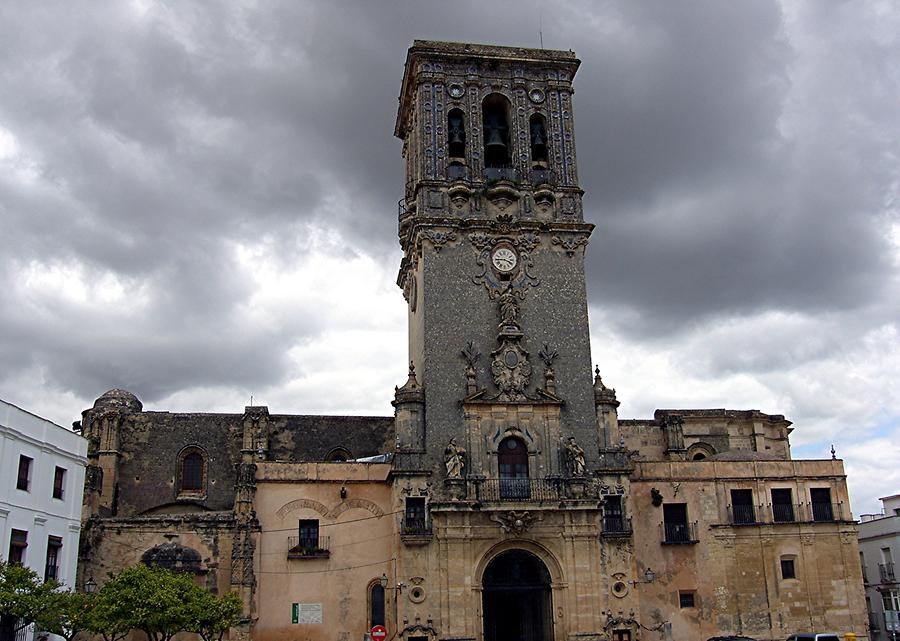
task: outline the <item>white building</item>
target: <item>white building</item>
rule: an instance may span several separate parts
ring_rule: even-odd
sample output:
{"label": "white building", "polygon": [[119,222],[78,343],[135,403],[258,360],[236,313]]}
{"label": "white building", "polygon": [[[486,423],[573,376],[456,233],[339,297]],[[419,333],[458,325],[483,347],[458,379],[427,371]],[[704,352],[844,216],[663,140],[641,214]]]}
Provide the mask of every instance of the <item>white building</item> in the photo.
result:
{"label": "white building", "polygon": [[882,513],[861,515],[859,530],[859,546],[865,586],[871,637],[872,641],[900,641],[900,573],[895,565],[895,559],[900,559],[900,493],[881,499],[883,507]]}
{"label": "white building", "polygon": [[4,560],[21,563],[33,569],[44,579],[55,579],[69,588],[75,588],[83,486],[88,441],[74,432],[0,399],[0,546],[0,555]]}

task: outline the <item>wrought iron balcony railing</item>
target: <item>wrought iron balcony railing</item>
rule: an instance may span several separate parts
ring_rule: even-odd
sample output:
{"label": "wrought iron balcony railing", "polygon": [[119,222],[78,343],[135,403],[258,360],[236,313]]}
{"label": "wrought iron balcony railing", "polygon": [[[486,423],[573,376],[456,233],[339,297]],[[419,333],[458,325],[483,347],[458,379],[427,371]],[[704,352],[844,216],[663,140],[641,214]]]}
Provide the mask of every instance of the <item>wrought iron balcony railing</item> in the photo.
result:
{"label": "wrought iron balcony railing", "polygon": [[878,564],[881,583],[892,583],[896,582],[896,578],[895,574],[894,565],[892,562]]}
{"label": "wrought iron balcony railing", "polygon": [[556,185],[556,179],[555,174],[551,169],[536,168],[531,171],[531,183],[536,186],[541,185]]}
{"label": "wrought iron balcony railing", "polygon": [[432,535],[432,527],[429,519],[422,517],[404,517],[401,523],[401,535],[420,536]]}
{"label": "wrought iron balcony railing", "polygon": [[626,518],[621,515],[604,515],[602,519],[602,536],[629,536],[633,532],[630,518]]}
{"label": "wrought iron balcony railing", "polygon": [[511,479],[484,479],[477,482],[476,487],[476,498],[480,501],[529,501],[534,502],[559,500],[561,496],[559,482],[541,479],[525,479],[513,478]]}
{"label": "wrought iron balcony railing", "polygon": [[512,167],[486,167],[484,170],[484,179],[489,182],[505,180],[516,183],[518,180],[518,173],[516,169]]}
{"label": "wrought iron balcony railing", "polygon": [[757,509],[752,505],[732,505],[728,507],[729,522],[736,525],[753,524],[757,523]]}
{"label": "wrought iron balcony railing", "polygon": [[448,181],[461,180],[468,180],[469,178],[468,166],[461,164],[451,164],[446,167],[446,177]]}
{"label": "wrought iron balcony railing", "polygon": [[290,536],[288,539],[288,546],[287,559],[327,558],[330,556],[329,545],[329,537],[325,536],[311,537]]}
{"label": "wrought iron balcony railing", "polygon": [[699,542],[697,522],[690,523],[684,523],[680,522],[672,523],[661,523],[662,535],[662,544],[694,544]]}
{"label": "wrought iron balcony railing", "polygon": [[809,505],[810,511],[811,521],[816,522],[830,522],[842,519],[838,518],[842,515],[842,505],[835,503],[818,503],[814,502]]}
{"label": "wrought iron balcony railing", "polygon": [[772,519],[772,522],[777,523],[791,523],[797,521],[800,510],[800,504],[780,503],[775,503],[770,506]]}

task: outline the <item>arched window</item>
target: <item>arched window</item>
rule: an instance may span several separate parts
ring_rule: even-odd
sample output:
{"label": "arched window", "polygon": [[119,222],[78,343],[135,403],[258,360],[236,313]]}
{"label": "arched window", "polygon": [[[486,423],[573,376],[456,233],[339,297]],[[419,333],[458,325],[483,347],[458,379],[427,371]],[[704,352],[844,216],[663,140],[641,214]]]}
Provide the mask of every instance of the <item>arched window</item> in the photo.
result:
{"label": "arched window", "polygon": [[369,597],[370,605],[370,610],[369,614],[370,621],[369,628],[378,625],[386,626],[385,615],[385,589],[377,580],[371,584]]}
{"label": "arched window", "polygon": [[199,448],[192,448],[184,451],[181,458],[180,475],[180,493],[198,494],[203,493],[205,488],[206,474],[206,458]]}
{"label": "arched window", "polygon": [[509,127],[509,102],[502,94],[489,94],[482,103],[482,109],[484,144],[484,162],[486,168],[505,168],[511,166],[511,157]]}
{"label": "arched window", "polygon": [[536,113],[531,116],[529,121],[530,139],[531,159],[535,167],[540,168],[545,168],[548,160],[546,122],[542,115]]}
{"label": "arched window", "polygon": [[447,136],[448,144],[448,154],[451,164],[461,164],[465,162],[465,144],[466,136],[464,115],[461,109],[455,108],[449,111],[448,116]]}
{"label": "arched window", "polygon": [[344,462],[348,461],[352,458],[351,454],[347,449],[340,447],[335,447],[326,454],[325,461],[328,462]]}
{"label": "arched window", "polygon": [[530,490],[528,464],[528,454],[527,447],[523,441],[516,437],[509,437],[501,441],[498,450],[498,469],[500,480],[500,497],[506,499],[520,498],[525,499],[530,497]]}

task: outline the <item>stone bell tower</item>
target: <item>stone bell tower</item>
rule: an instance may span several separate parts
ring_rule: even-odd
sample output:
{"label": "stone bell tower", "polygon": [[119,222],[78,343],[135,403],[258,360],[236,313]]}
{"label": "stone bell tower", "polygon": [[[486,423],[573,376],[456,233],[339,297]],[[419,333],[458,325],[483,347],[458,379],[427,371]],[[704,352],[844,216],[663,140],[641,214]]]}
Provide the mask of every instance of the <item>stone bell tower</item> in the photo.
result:
{"label": "stone bell tower", "polygon": [[[399,238],[404,254],[397,280],[409,305],[409,350],[415,376],[398,393],[398,450],[416,455],[424,468],[441,471],[450,438],[467,452],[462,477],[490,479],[498,477],[498,446],[504,438],[515,435],[528,449],[529,476],[542,478],[565,475],[565,446],[571,438],[584,450],[588,467],[597,462],[601,442],[592,382],[583,252],[594,225],[584,222],[576,162],[572,102],[572,81],[580,62],[571,52],[415,40],[406,61],[395,133],[403,142],[406,176],[405,193],[399,204]],[[406,415],[410,391],[417,395],[414,415]],[[449,491],[465,494],[465,487],[453,487]]]}

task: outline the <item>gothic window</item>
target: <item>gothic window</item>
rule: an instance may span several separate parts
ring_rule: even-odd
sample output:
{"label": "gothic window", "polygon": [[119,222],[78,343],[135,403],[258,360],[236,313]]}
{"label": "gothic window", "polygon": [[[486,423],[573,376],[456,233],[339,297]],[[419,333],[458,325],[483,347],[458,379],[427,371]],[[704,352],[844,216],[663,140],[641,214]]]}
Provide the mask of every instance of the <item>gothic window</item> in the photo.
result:
{"label": "gothic window", "polygon": [[190,448],[182,452],[180,468],[180,493],[196,495],[204,493],[206,482],[206,458],[202,450],[198,448]]}
{"label": "gothic window", "polygon": [[532,163],[535,168],[542,168],[546,167],[548,159],[546,123],[544,117],[540,114],[533,114],[529,120],[529,129],[531,156]]}
{"label": "gothic window", "polygon": [[503,95],[494,93],[486,97],[482,104],[483,131],[484,141],[484,162],[486,168],[507,168],[511,166],[509,119],[509,102]]}
{"label": "gothic window", "polygon": [[461,109],[455,108],[448,113],[447,139],[448,141],[448,154],[451,164],[461,164],[465,162],[465,144],[466,136],[464,115]]}
{"label": "gothic window", "polygon": [[520,498],[525,499],[530,498],[530,491],[528,463],[528,452],[525,443],[517,437],[508,437],[501,441],[498,450],[498,467],[500,486],[500,496],[504,499]]}

